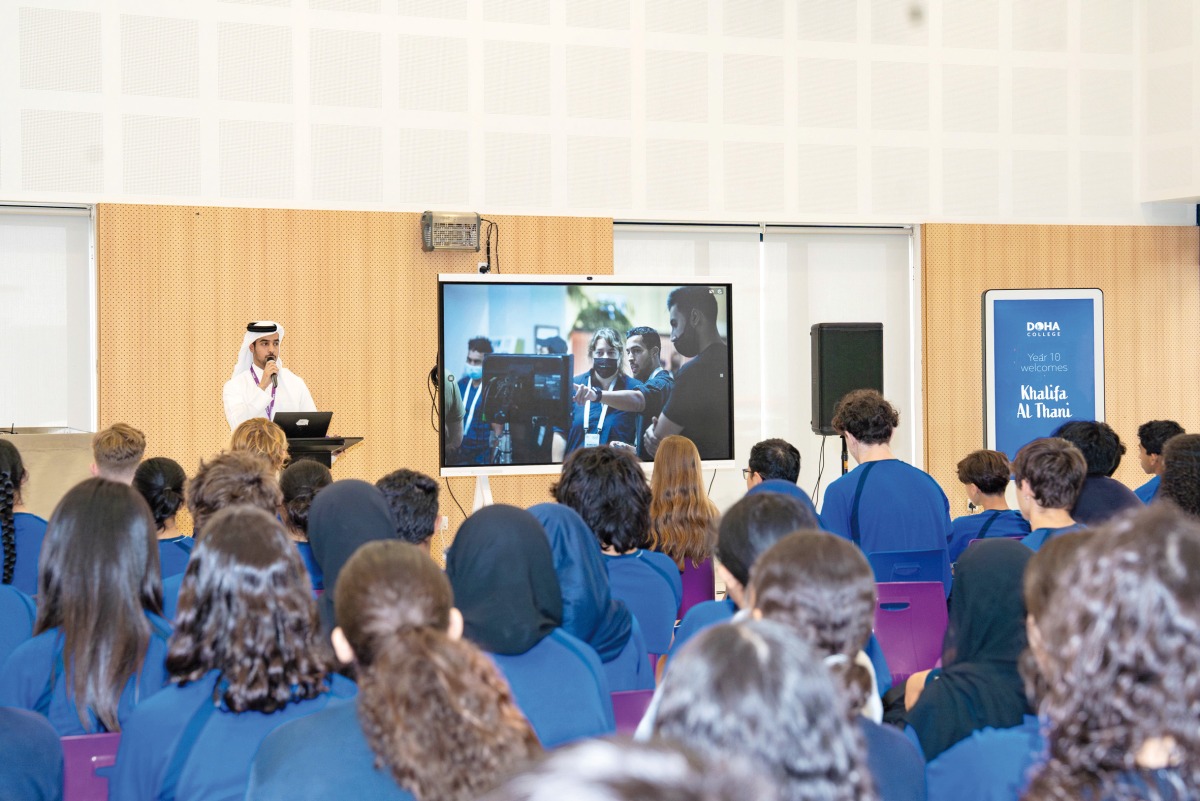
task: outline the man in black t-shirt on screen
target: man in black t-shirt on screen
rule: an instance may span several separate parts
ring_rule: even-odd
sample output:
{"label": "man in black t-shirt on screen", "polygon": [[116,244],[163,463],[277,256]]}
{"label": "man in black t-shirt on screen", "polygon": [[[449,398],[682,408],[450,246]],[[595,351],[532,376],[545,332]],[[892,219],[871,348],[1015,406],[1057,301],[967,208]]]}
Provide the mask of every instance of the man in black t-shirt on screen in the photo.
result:
{"label": "man in black t-shirt on screen", "polygon": [[703,459],[732,459],[730,451],[729,354],[728,346],[720,337],[716,324],[718,305],[711,289],[704,286],[685,286],[674,289],[668,296],[667,305],[671,328],[671,339],[676,351],[691,359],[679,369],[667,404],[647,429],[643,438],[643,446],[650,456],[654,455],[662,438],[673,434],[682,434],[693,441]]}

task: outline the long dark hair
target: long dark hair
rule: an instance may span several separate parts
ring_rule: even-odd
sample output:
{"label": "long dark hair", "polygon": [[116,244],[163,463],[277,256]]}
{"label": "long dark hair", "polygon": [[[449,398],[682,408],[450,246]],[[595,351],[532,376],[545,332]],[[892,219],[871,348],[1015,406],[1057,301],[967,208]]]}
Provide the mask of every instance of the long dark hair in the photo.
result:
{"label": "long dark hair", "polygon": [[345,565],[336,589],[336,618],[356,656],[359,691],[358,716],[378,766],[387,766],[397,783],[421,801],[470,801],[489,789],[507,774],[541,752],[538,740],[514,701],[510,689],[484,654],[468,641],[451,639],[446,632],[453,600],[449,579],[428,556],[414,545],[394,540],[372,542],[362,546]]}
{"label": "long dark hair", "polygon": [[[1079,548],[1076,559],[1066,569],[1036,625],[1046,646],[1037,656],[1047,688],[1038,713],[1049,721],[1048,760],[1032,779],[1025,799],[1178,799],[1195,797],[1200,786],[1200,734],[1195,723],[1200,702],[1200,539],[1200,525],[1169,504],[1153,504],[1138,513],[1114,519]],[[1136,757],[1141,746],[1158,737],[1171,743],[1170,764],[1157,771],[1139,766]]]}
{"label": "long dark hair", "polygon": [[64,496],[49,519],[39,562],[37,615],[33,634],[60,628],[64,639],[63,654],[66,677],[81,723],[89,727],[88,710],[110,731],[120,731],[117,713],[120,697],[129,679],[140,672],[152,632],[145,612],[161,613],[161,583],[155,526],[149,509],[142,497],[127,485],[93,477],[77,485]]}
{"label": "long dark hair", "polygon": [[20,496],[20,487],[26,474],[18,449],[6,439],[0,439],[0,539],[2,543],[4,560],[3,573],[0,583],[12,584],[17,556],[16,552],[14,510],[15,505]]}
{"label": "long dark hair", "polygon": [[297,533],[307,535],[309,512],[314,498],[319,491],[333,482],[331,471],[324,465],[311,459],[303,459],[294,462],[284,469],[280,477],[279,482],[283,497],[283,504],[289,526]]}
{"label": "long dark hair", "polygon": [[183,684],[202,679],[211,670],[221,671],[224,687],[223,702],[233,712],[257,711],[270,714],[292,702],[313,698],[326,691],[332,656],[319,637],[320,629],[307,571],[278,520],[260,509],[238,504],[213,515],[204,526],[204,535],[191,555],[181,586],[174,634],[169,643],[166,665],[173,681]]}
{"label": "long dark hair", "polygon": [[180,465],[173,460],[165,457],[155,457],[143,461],[134,473],[133,486],[146,500],[152,512],[157,529],[162,530],[166,521],[176,515],[184,500],[183,493],[187,477]]}

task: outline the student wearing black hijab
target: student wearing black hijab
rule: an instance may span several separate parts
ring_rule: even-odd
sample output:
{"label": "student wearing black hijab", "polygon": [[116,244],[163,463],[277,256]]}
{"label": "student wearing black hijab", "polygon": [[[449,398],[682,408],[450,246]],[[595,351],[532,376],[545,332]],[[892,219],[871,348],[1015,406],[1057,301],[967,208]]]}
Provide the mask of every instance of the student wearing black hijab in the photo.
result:
{"label": "student wearing black hijab", "polygon": [[583,519],[571,507],[556,503],[542,503],[528,510],[543,526],[552,550],[553,563],[560,585],[563,606],[562,629],[590,645],[601,659],[611,691],[654,689],[655,680],[640,627],[623,601],[613,600],[603,557],[597,539]]}
{"label": "student wearing black hijab", "polygon": [[1017,541],[998,538],[979,541],[964,552],[957,565],[942,658],[942,673],[926,684],[917,701],[908,711],[907,720],[928,762],[976,730],[986,727],[1005,728],[1021,725],[1024,715],[1032,713],[1018,669],[1018,658],[1027,645],[1025,606],[1022,591],[1023,574],[1033,552]]}
{"label": "student wearing black hijab", "polygon": [[463,613],[465,636],[489,653],[509,683],[518,704],[530,722],[544,747],[550,748],[568,741],[611,733],[615,728],[608,685],[600,659],[592,648],[561,628],[563,617],[562,595],[546,533],[536,518],[524,509],[494,504],[475,512],[463,523],[446,555],[446,571],[453,589],[457,608]]}
{"label": "student wearing black hijab", "polygon": [[313,498],[308,517],[308,536],[314,557],[324,577],[324,592],[317,604],[323,631],[328,635],[335,626],[334,601],[336,582],[341,569],[359,547],[370,541],[396,539],[395,522],[385,497],[377,487],[363,481],[350,479],[335,482],[324,488]]}

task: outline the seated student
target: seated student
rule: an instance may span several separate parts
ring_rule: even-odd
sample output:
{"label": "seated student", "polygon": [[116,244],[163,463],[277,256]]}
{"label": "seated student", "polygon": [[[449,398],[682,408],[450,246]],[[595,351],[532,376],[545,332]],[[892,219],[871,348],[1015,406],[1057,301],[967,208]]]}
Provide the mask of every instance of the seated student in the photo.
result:
{"label": "seated student", "polygon": [[679,569],[683,587],[694,586],[678,610],[681,617],[696,602],[715,599],[715,585],[713,578],[712,551],[709,534],[720,514],[718,508],[709,498],[703,480],[700,456],[696,446],[686,437],[672,435],[663,439],[658,448],[651,484],[649,549],[668,555]]}
{"label": "seated student", "polygon": [[1057,438],[1035,439],[1021,448],[1013,462],[1014,479],[1017,484],[1017,500],[1022,515],[1029,523],[1032,532],[1020,542],[1036,552],[1045,541],[1053,537],[1082,527],[1072,517],[1070,512],[1084,483],[1086,472],[1086,464],[1080,451],[1065,440]]}
{"label": "seated student", "polygon": [[180,533],[176,527],[176,517],[183,500],[184,488],[187,478],[181,466],[173,460],[163,457],[155,457],[141,462],[134,474],[133,486],[147,502],[154,517],[157,531],[161,575],[164,579],[180,574],[184,571],[194,543],[193,539]]}
{"label": "seated student", "polygon": [[[243,450],[222,453],[206,462],[202,460],[196,475],[185,484],[185,501],[193,522],[193,539],[198,542],[203,536],[203,530],[209,519],[224,508],[240,504],[253,506],[276,516],[283,499],[278,482],[267,460],[257,453]],[[185,575],[181,573],[167,578],[163,583],[163,611],[168,620],[175,618],[177,599]]]}
{"label": "seated student", "polygon": [[8,439],[0,439],[0,543],[0,584],[11,585],[26,595],[37,594],[38,559],[46,529],[46,521],[28,511],[22,501],[22,492],[29,479],[18,450]]}
{"label": "seated student", "polygon": [[866,708],[873,699],[880,715],[883,711],[874,692],[873,667],[863,651],[871,635],[875,611],[875,581],[873,571],[862,552],[847,541],[825,532],[810,530],[789,534],[766,551],[755,563],[748,592],[755,617],[784,624],[801,635],[824,662],[843,689],[848,718],[856,724],[866,744],[867,762],[881,801],[924,801],[926,795],[924,758],[911,742],[897,729],[868,718]]}
{"label": "seated student", "polygon": [[602,662],[611,692],[654,688],[655,681],[640,628],[624,602],[613,600],[603,557],[596,539],[581,517],[573,510],[562,504],[546,503],[533,506],[528,510],[542,525],[551,546],[555,569],[562,595],[562,629],[593,647]]}
{"label": "seated student", "polygon": [[246,450],[260,455],[267,459],[276,477],[280,475],[289,458],[289,454],[286,435],[280,426],[265,417],[253,417],[239,424],[231,436],[230,451]]}
{"label": "seated student", "polygon": [[[1030,768],[1041,761],[1044,747],[1037,718],[1028,713],[1021,724],[1008,728],[986,727],[976,731],[945,751],[926,766],[929,801],[957,801],[966,797],[976,801],[1018,801],[1026,787]],[[1023,591],[1027,612],[1027,631],[1032,644],[1038,636],[1038,626],[1067,567],[1076,561],[1079,550],[1095,533],[1084,528],[1049,540],[1028,563],[1023,581]],[[1041,693],[1041,678],[1038,674],[1036,662],[1027,650],[1020,658],[1019,667],[1031,705],[1038,706]]]}
{"label": "seated student", "polygon": [[4,664],[10,654],[21,644],[32,637],[33,625],[36,616],[36,607],[33,599],[10,585],[0,585],[0,667]]}
{"label": "seated student", "polygon": [[439,524],[439,482],[426,474],[406,469],[398,469],[377,480],[375,485],[383,494],[395,520],[396,534],[399,539],[417,546],[432,557],[432,541]]}
{"label": "seated student", "polygon": [[461,639],[464,619],[454,606],[449,582],[437,565],[415,546],[403,542],[379,541],[363,545],[344,566],[337,591],[337,623],[331,639],[340,662],[354,665],[360,689],[356,700],[330,704],[326,709],[278,728],[265,739],[253,762],[246,799],[252,801],[298,801],[339,798],[433,801],[471,801],[542,752],[538,741],[494,665],[474,645]]}
{"label": "seated student", "polygon": [[757,442],[751,449],[747,468],[742,470],[748,492],[762,482],[776,479],[797,485],[801,466],[801,457],[797,448],[783,439],[773,438]]}
{"label": "seated student", "polygon": [[265,511],[236,505],[218,513],[207,522],[184,577],[176,624],[166,661],[172,684],[138,706],[124,728],[109,789],[110,797],[124,801],[152,801],[156,799],[231,801],[244,798],[252,758],[266,735],[284,723],[324,709],[333,699],[352,697],[356,689],[347,679],[331,674],[332,656],[319,640],[319,628],[311,587],[299,556],[277,519]]}
{"label": "seated student", "polygon": [[650,519],[651,490],[636,456],[623,449],[605,447],[581,449],[572,453],[563,464],[560,480],[550,488],[556,501],[576,510],[600,542],[614,597],[625,602],[638,618],[649,649],[656,643],[668,644],[682,598],[681,574],[671,556],[647,550]]}
{"label": "seated student", "polygon": [[143,457],[146,445],[146,441],[143,432],[125,423],[117,423],[97,433],[92,438],[93,460],[91,471],[93,476],[129,485],[132,483],[135,472]]}
{"label": "seated student", "polygon": [[161,594],[154,521],[143,499],[129,486],[93,477],[72,488],[59,503],[49,521],[41,557],[37,614],[31,639],[16,648],[0,670],[0,705],[24,708],[46,716],[60,736],[121,731],[136,706],[161,690],[167,678],[164,662],[170,626],[161,616]]}
{"label": "seated student", "polygon": [[952,521],[949,554],[950,561],[954,563],[973,540],[989,537],[1010,537],[1027,535],[1030,531],[1029,523],[1018,510],[1010,510],[1004,497],[1010,479],[1011,467],[1006,456],[998,451],[976,450],[957,463],[958,479],[965,487],[968,500],[974,507],[982,508],[981,512],[957,517]]}
{"label": "seated student", "polygon": [[1139,462],[1144,472],[1152,476],[1147,482],[1134,490],[1134,494],[1145,504],[1151,503],[1158,492],[1164,468],[1163,447],[1170,438],[1185,433],[1183,428],[1176,421],[1156,420],[1145,423],[1138,427],[1139,451]]}
{"label": "seated student", "polygon": [[809,511],[817,522],[816,528],[820,527],[819,515],[809,495],[794,483],[779,479],[770,479],[755,483],[745,492],[746,497],[752,496],[763,493],[775,493],[785,495],[796,500],[799,504]]}
{"label": "seated student", "polygon": [[777,784],[782,800],[872,801],[877,797],[867,765],[862,738],[845,713],[845,701],[826,670],[822,670],[820,657],[794,630],[775,622],[762,620],[718,625],[701,633],[678,655],[663,680],[661,698],[655,719],[655,738],[679,742],[710,761],[740,757]]}
{"label": "seated student", "polygon": [[1160,495],[1169,500],[1185,512],[1196,518],[1200,518],[1200,434],[1184,434],[1173,438],[1164,446],[1163,457],[1164,469]]}
{"label": "seated student", "polygon": [[0,752],[4,757],[0,762],[0,798],[16,801],[63,801],[63,751],[58,734],[44,717],[25,710],[0,707]]}
{"label": "seated student", "polygon": [[376,487],[363,481],[351,479],[338,481],[321,490],[314,500],[309,513],[308,533],[314,556],[323,574],[325,590],[317,604],[323,632],[327,635],[335,626],[335,590],[340,571],[356,550],[367,542],[395,539],[395,523],[383,493]]}
{"label": "seated student", "polygon": [[1200,704],[1200,616],[1196,577],[1200,572],[1200,524],[1168,505],[1155,504],[1136,514],[1114,520],[1085,544],[1065,571],[1030,643],[1044,681],[1045,697],[1041,707],[1047,723],[1047,762],[1033,775],[1025,799],[1139,799],[1181,801],[1200,795],[1200,739],[1195,714]]}
{"label": "seated student", "polygon": [[329,468],[314,460],[302,459],[291,464],[281,473],[279,483],[283,498],[284,521],[289,537],[295,544],[309,574],[315,592],[319,593],[324,591],[323,574],[314,557],[311,544],[308,539],[308,518],[312,502],[318,492],[333,482]]}
{"label": "seated student", "polygon": [[462,524],[446,557],[446,572],[463,616],[465,636],[489,654],[509,683],[518,704],[546,749],[573,740],[612,733],[616,727],[608,685],[599,657],[591,647],[562,630],[562,595],[554,569],[552,552],[542,525],[527,511],[504,505],[489,505],[475,512]]}
{"label": "seated student", "polygon": [[1018,658],[1026,646],[1026,612],[1022,592],[1024,570],[1033,553],[1017,541],[997,538],[983,540],[967,550],[959,560],[943,649],[941,672],[931,681],[927,671],[915,674],[908,679],[907,699],[917,699],[907,707],[908,733],[917,740],[928,762],[954,745],[982,727],[1005,728],[1020,725],[1030,709],[1018,667]]}
{"label": "seated student", "polygon": [[898,411],[875,390],[863,389],[850,392],[837,403],[832,423],[835,429],[845,437],[848,451],[857,463],[855,469],[832,482],[826,490],[821,511],[822,528],[851,540],[867,554],[890,551],[946,549],[950,533],[949,502],[938,484],[924,471],[900,461],[891,451],[890,442],[899,420]]}
{"label": "seated student", "polygon": [[1112,478],[1126,449],[1116,433],[1107,423],[1092,421],[1071,421],[1060,426],[1050,436],[1064,439],[1076,446],[1082,454],[1087,466],[1087,477],[1071,512],[1071,518],[1084,525],[1094,525],[1104,522],[1122,511],[1139,507],[1143,504],[1126,486]]}

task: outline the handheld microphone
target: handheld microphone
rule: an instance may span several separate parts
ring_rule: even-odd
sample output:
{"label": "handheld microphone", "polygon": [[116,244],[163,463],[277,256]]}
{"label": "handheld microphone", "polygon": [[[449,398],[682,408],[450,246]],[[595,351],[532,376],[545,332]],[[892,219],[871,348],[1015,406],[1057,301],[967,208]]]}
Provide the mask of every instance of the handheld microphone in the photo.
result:
{"label": "handheld microphone", "polygon": [[[274,373],[271,377],[272,388],[277,388],[278,384],[278,373]],[[277,359],[273,356],[269,356],[266,361],[269,363],[274,361]]]}

